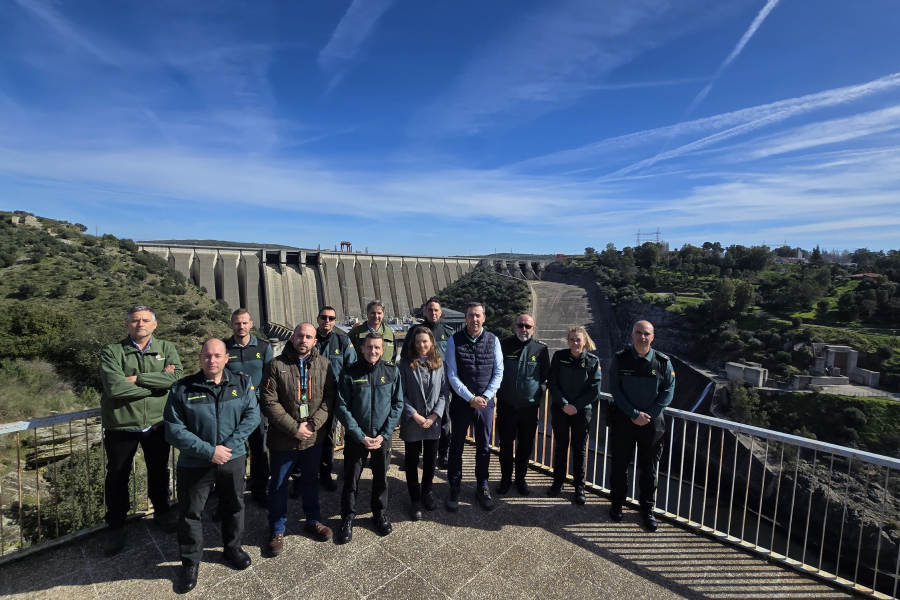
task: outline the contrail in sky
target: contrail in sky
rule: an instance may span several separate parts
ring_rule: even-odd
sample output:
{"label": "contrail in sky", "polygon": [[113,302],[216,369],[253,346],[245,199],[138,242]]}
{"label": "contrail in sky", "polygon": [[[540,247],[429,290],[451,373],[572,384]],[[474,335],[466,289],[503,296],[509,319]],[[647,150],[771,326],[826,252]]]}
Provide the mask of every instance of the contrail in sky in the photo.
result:
{"label": "contrail in sky", "polygon": [[687,110],[688,114],[692,112],[703,100],[708,94],[715,83],[729,65],[740,53],[768,16],[781,0],[767,0],[765,5],[758,14],[733,50],[723,62],[718,69],[710,81],[695,98]]}

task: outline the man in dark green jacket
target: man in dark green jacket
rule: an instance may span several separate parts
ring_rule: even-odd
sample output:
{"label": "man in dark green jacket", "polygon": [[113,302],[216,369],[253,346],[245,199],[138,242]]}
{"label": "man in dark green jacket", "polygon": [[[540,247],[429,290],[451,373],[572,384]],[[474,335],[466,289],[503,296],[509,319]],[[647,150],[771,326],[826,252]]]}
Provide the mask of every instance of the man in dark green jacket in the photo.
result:
{"label": "man in dark green jacket", "polygon": [[614,358],[610,376],[610,389],[615,402],[611,407],[609,421],[613,459],[611,478],[611,520],[622,521],[622,508],[627,494],[627,470],[637,445],[637,467],[639,471],[639,500],[642,517],[647,529],[654,532],[659,526],[653,512],[657,484],[656,471],[661,456],[665,427],[663,411],[672,401],[675,385],[675,372],[668,357],[652,349],[651,344],[655,336],[653,326],[647,321],[639,321],[634,325],[632,333],[633,346],[617,353]]}
{"label": "man in dark green jacket", "polygon": [[341,501],[342,526],[335,541],[342,544],[351,541],[358,483],[365,460],[371,454],[370,464],[373,477],[371,500],[373,520],[380,535],[385,536],[392,532],[392,526],[384,512],[387,506],[388,494],[387,472],[390,462],[392,433],[400,418],[404,404],[400,374],[396,366],[381,360],[384,350],[383,340],[379,333],[369,333],[363,346],[363,358],[344,370],[338,392],[337,417],[345,429],[344,464],[344,482]]}
{"label": "man in dark green jacket", "polygon": [[[538,413],[543,400],[542,387],[549,374],[550,360],[547,346],[534,338],[535,322],[531,316],[524,314],[518,317],[516,324],[516,334],[501,341],[501,348],[504,359],[503,379],[497,394],[497,407],[496,426],[499,438],[499,458],[501,473],[501,481],[497,488],[497,494],[505,495],[512,485],[513,469],[515,465],[515,483],[520,495],[526,496],[532,493],[526,479],[528,464],[533,448],[538,421]],[[512,452],[515,443],[515,458]]]}
{"label": "man in dark green jacket", "polygon": [[367,322],[354,327],[347,333],[357,355],[362,355],[362,348],[365,338],[371,333],[377,333],[382,336],[384,347],[383,357],[387,361],[393,361],[395,352],[394,331],[384,322],[385,304],[379,300],[373,300],[366,305]]}
{"label": "man in dark green jacket", "polygon": [[129,334],[123,341],[105,347],[100,356],[100,376],[103,388],[100,404],[105,448],[107,457],[105,487],[106,514],[105,519],[110,529],[103,552],[108,556],[121,552],[126,542],[125,522],[131,505],[129,485],[132,463],[139,444],[142,448],[147,470],[148,494],[154,509],[154,522],[171,534],[177,526],[177,518],[169,506],[169,476],[168,463],[170,448],[164,436],[163,413],[170,388],[183,374],[180,358],[173,344],[151,337],[158,324],[153,310],[147,306],[135,306],[127,313],[126,324]]}
{"label": "man in dark green jacket", "polygon": [[202,514],[209,494],[214,486],[219,497],[219,513],[222,517],[222,533],[225,559],[236,569],[243,570],[250,566],[251,558],[241,547],[244,519],[243,491],[246,462],[246,440],[259,424],[260,418],[256,389],[249,375],[229,372],[225,367],[230,355],[221,339],[210,339],[201,348],[201,371],[183,379],[172,386],[165,412],[166,440],[180,451],[178,462],[178,492],[180,512],[178,539],[183,568],[179,581],[182,591],[187,592],[196,586],[199,565],[203,551]]}
{"label": "man in dark green jacket", "polygon": [[[448,341],[454,332],[453,328],[440,320],[442,316],[442,310],[440,302],[437,298],[430,298],[422,309],[423,323],[414,326],[407,333],[400,352],[398,356],[404,356],[406,345],[415,339],[415,328],[426,327],[431,331],[434,337],[436,346],[442,359],[444,358]],[[446,402],[444,412],[441,419],[441,434],[438,445],[437,468],[446,469],[448,465],[448,457],[450,442],[450,425],[449,410],[450,402]],[[403,466],[401,462],[401,471]]]}
{"label": "man in dark green jacket", "polygon": [[[357,361],[357,356],[349,337],[335,330],[337,316],[334,307],[326,306],[320,309],[317,319],[316,340],[316,345],[319,355],[327,357],[335,377],[335,381],[339,382],[344,368]],[[319,474],[320,484],[328,491],[336,491],[337,487],[332,477],[334,457],[334,421],[332,413],[324,428],[328,433],[322,445]],[[294,479],[295,488],[292,492],[292,497],[299,497],[299,474]]]}
{"label": "man in dark green jacket", "polygon": [[[241,307],[233,312],[231,319],[232,336],[223,340],[229,357],[225,367],[233,373],[248,374],[259,398],[259,387],[264,367],[274,356],[268,341],[258,339],[250,333],[254,324],[248,311]],[[250,474],[249,489],[253,500],[264,508],[268,507],[267,492],[270,474],[269,464],[266,449],[266,433],[268,424],[264,416],[261,416],[260,422],[248,439],[250,462]]]}

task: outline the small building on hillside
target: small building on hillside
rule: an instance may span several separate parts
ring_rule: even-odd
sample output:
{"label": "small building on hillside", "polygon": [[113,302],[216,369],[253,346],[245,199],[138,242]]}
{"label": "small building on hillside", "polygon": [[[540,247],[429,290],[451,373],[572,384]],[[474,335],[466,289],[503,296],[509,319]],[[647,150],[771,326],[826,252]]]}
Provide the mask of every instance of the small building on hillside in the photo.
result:
{"label": "small building on hillside", "polygon": [[764,368],[758,363],[749,362],[745,363],[727,362],[725,370],[727,380],[734,381],[741,379],[755,387],[764,387],[768,378],[768,370]]}

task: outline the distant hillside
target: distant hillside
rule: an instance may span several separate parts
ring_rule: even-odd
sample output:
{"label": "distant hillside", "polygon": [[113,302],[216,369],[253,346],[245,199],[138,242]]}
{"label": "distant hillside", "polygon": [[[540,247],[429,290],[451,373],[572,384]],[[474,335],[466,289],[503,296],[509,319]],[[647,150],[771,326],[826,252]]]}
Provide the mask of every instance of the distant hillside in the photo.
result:
{"label": "distant hillside", "polygon": [[[11,224],[12,213],[0,211],[0,378],[7,387],[28,380],[50,381],[45,374],[47,361],[70,382],[58,381],[52,385],[81,389],[88,386],[99,390],[98,359],[101,348],[126,336],[124,321],[128,309],[136,304],[150,305],[156,312],[159,325],[154,335],[175,343],[188,374],[199,369],[198,351],[202,341],[212,336],[228,336],[230,312],[224,303],[214,301],[159,257],[139,250],[133,241],[108,235],[99,237],[83,234],[82,226],[40,217],[43,228]],[[23,408],[30,417],[44,409],[57,410],[49,405]],[[56,399],[54,404],[72,406],[72,401]],[[36,363],[15,363],[18,361],[40,361]]]}

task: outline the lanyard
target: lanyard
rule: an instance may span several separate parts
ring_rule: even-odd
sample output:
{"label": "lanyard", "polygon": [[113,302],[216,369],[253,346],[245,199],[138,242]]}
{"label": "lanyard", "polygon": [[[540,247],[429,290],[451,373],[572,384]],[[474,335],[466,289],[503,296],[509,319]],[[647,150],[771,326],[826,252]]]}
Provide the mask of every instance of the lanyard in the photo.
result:
{"label": "lanyard", "polygon": [[298,393],[299,399],[302,403],[308,403],[308,369],[306,360],[300,360],[299,363]]}

